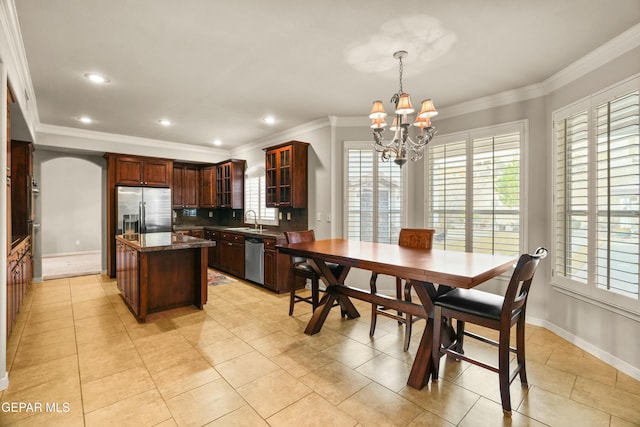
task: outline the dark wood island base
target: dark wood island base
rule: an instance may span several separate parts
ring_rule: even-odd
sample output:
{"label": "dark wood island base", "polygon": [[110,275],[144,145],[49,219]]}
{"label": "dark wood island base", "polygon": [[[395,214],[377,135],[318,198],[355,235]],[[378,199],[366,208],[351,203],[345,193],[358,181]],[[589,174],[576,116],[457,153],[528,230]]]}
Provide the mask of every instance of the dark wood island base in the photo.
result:
{"label": "dark wood island base", "polygon": [[126,239],[122,236],[116,236],[116,269],[117,285],[125,301],[140,322],[144,322],[148,314],[184,306],[194,305],[201,310],[206,303],[208,294],[207,279],[208,247],[216,244],[212,241],[167,232],[136,235],[135,239]]}

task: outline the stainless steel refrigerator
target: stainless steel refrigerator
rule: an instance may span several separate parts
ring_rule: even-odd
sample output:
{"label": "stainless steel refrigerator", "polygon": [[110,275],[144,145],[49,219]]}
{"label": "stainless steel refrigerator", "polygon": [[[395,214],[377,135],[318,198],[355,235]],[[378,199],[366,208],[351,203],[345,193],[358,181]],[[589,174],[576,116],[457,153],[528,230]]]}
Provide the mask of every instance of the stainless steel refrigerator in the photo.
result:
{"label": "stainless steel refrigerator", "polygon": [[116,186],[116,193],[117,219],[116,234],[152,233],[157,232],[171,232],[171,217],[172,213],[171,196],[171,190],[167,188],[137,187],[132,187]]}

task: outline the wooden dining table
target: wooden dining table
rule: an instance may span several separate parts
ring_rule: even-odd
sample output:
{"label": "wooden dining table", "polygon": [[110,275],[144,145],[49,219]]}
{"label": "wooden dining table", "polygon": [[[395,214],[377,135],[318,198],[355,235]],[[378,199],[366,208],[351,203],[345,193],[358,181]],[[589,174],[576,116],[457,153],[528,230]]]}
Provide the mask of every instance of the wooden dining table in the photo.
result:
{"label": "wooden dining table", "polygon": [[[336,300],[345,316],[352,319],[359,317],[359,313],[349,298],[353,298],[428,319],[418,348],[407,383],[411,387],[421,389],[427,384],[433,372],[432,348],[433,336],[433,319],[428,317],[432,311],[434,299],[446,287],[472,288],[511,269],[516,261],[517,257],[445,250],[408,248],[393,244],[366,242],[343,239],[327,239],[279,246],[280,252],[294,256],[307,258],[327,287],[326,292],[312,316],[305,330],[305,334],[312,335],[318,333]],[[354,287],[345,285],[345,280],[351,268],[358,268],[410,280],[419,299],[419,303],[406,301]],[[327,266],[327,263],[336,263],[344,266],[337,278]]]}

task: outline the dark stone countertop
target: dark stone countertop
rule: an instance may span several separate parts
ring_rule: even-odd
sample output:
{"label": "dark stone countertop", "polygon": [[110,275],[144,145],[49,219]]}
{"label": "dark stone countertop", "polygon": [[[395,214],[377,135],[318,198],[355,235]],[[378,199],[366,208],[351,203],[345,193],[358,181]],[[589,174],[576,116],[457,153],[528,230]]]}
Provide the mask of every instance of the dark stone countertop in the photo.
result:
{"label": "dark stone countertop", "polygon": [[116,236],[116,240],[120,241],[140,252],[146,252],[170,250],[188,249],[215,246],[214,242],[204,239],[178,234],[166,232],[160,233],[151,233],[137,234],[135,239],[125,238],[121,235]]}

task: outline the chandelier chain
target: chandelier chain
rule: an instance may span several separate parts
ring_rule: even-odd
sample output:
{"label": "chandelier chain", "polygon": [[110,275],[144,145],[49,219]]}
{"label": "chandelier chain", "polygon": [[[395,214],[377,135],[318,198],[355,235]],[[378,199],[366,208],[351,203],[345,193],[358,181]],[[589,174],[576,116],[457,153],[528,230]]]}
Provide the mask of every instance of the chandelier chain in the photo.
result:
{"label": "chandelier chain", "polygon": [[402,94],[403,92],[402,78],[403,76],[403,65],[402,56],[400,56],[399,59],[399,93]]}

